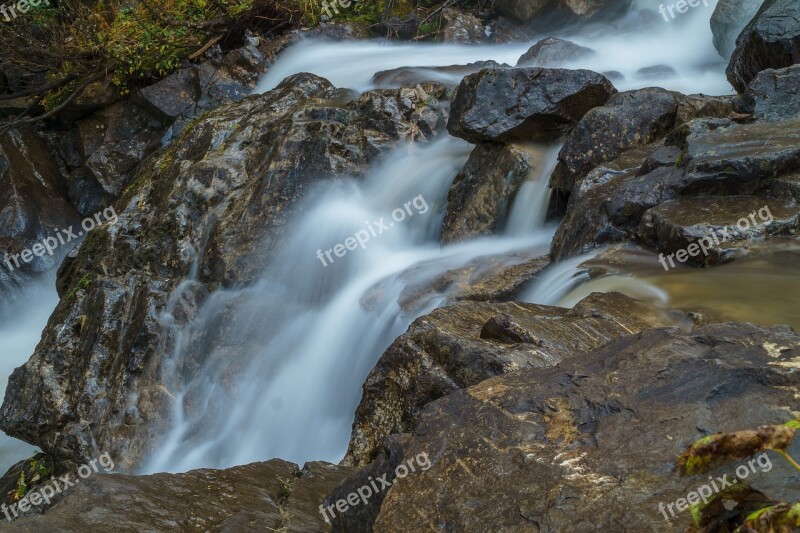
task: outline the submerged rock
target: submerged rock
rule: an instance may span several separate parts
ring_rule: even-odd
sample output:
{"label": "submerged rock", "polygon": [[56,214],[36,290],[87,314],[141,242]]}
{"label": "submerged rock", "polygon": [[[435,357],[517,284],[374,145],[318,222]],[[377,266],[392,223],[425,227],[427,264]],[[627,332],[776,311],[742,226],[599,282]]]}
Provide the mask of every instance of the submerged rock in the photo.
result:
{"label": "submerged rock", "polygon": [[364,465],[373,459],[383,439],[389,435],[408,431],[414,426],[417,412],[427,404],[441,397],[494,376],[523,368],[552,366],[604,344],[612,339],[668,322],[663,316],[619,294],[595,294],[585,299],[572,310],[514,302],[504,303],[462,302],[449,307],[440,308],[414,322],[406,333],[397,339],[383,355],[364,383],[364,395],[356,413],[350,445],[345,464]]}
{"label": "submerged rock", "polygon": [[610,81],[603,76],[591,71],[536,68],[516,68],[512,69],[484,70],[465,77],[453,97],[448,129],[452,135],[474,142],[553,141],[567,134],[590,109],[604,104],[616,91]]}
{"label": "submerged rock", "polygon": [[[578,531],[617,530],[683,532],[692,521],[689,511],[680,512],[673,503],[708,482],[708,475],[680,478],[674,471],[675,458],[696,439],[716,432],[749,429],[765,424],[780,424],[795,418],[796,392],[800,382],[800,337],[788,327],[759,328],[750,324],[717,324],[686,334],[672,328],[650,330],[613,340],[605,346],[565,360],[552,368],[530,368],[492,378],[426,405],[414,418],[416,422],[402,429],[411,433],[387,438],[369,472],[387,474],[393,485],[355,513],[339,513],[336,524],[337,531],[398,531],[423,531],[431,524],[445,524],[454,531]],[[798,501],[800,476],[775,454],[769,454],[769,461],[748,472],[747,482],[775,499]],[[430,463],[401,479],[395,476],[395,465],[427,455]],[[357,474],[337,487],[336,494],[351,492],[364,483]],[[710,472],[714,476],[733,475],[735,463]],[[742,517],[742,509],[737,508],[728,515]],[[797,454],[800,443],[795,443],[789,452]]]}
{"label": "submerged rock", "polygon": [[587,58],[596,55],[594,51],[590,49],[562,39],[550,37],[542,40],[533,45],[527,52],[520,57],[517,63],[517,67],[556,67],[568,62]]}
{"label": "submerged rock", "polygon": [[741,33],[736,42],[736,47],[727,70],[727,77],[737,91],[742,94],[749,84],[760,72],[769,68],[776,69],[784,68],[800,62],[800,4],[795,0],[765,0],[757,14]]}

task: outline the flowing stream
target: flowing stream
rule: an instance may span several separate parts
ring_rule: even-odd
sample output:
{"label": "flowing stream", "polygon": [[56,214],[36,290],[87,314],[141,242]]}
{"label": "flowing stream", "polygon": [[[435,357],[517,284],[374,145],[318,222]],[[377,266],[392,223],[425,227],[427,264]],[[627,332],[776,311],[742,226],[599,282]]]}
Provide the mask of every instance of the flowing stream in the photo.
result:
{"label": "flowing stream", "polygon": [[[321,186],[310,194],[285,244],[254,286],[220,291],[209,297],[189,324],[179,328],[173,318],[182,297],[196,284],[191,275],[179,286],[162,318],[163,327],[176,335],[175,351],[165,356],[165,385],[178,400],[173,425],[142,472],[176,472],[205,467],[225,467],[278,457],[302,464],[310,460],[340,461],[345,454],[363,382],[385,349],[413,320],[445,302],[450,294],[433,290],[428,286],[444,273],[491,256],[512,264],[546,254],[555,229],[544,225],[549,179],[559,146],[530,146],[535,169],[518,194],[502,235],[441,248],[438,241],[448,190],[455,175],[464,166],[472,146],[446,135],[426,145],[401,145],[376,163],[366,179]],[[633,13],[613,28],[601,27],[557,34],[598,52],[592,58],[562,66],[608,72],[619,90],[658,86],[687,93],[726,94],[732,91],[724,76],[724,63],[713,48],[708,22],[716,1],[692,11],[669,23],[658,17],[656,3],[639,1],[651,11]],[[493,45],[402,44],[374,41],[325,42],[305,39],[284,52],[258,85],[257,92],[270,90],[292,73],[311,72],[329,79],[335,86],[363,91],[376,87],[372,77],[380,71],[402,67],[427,68],[492,60],[513,65],[537,38],[528,43]],[[572,305],[587,282],[592,290],[616,290],[620,288],[666,306],[677,291],[671,279],[620,272],[617,279],[592,280],[582,264],[589,258],[578,258],[553,267],[524,297],[533,302]],[[5,353],[0,370],[4,378],[30,354],[55,303],[53,291],[47,292],[36,307],[28,302],[18,324],[3,324],[3,341],[13,332],[11,356]],[[318,253],[372,228],[382,217],[390,227],[343,257],[321,258]],[[0,441],[0,461],[8,463],[31,452],[7,439]],[[660,76],[642,76],[639,69],[665,65]],[[438,73],[440,81],[455,84],[458,78]]]}
{"label": "flowing stream", "polygon": [[[184,471],[201,467],[224,467],[277,457],[303,464],[310,460],[340,461],[346,452],[355,410],[361,398],[361,386],[382,353],[415,319],[445,302],[449,294],[426,289],[439,275],[485,257],[505,257],[511,263],[546,254],[555,228],[544,226],[549,176],[556,162],[559,146],[527,146],[536,167],[518,194],[503,235],[445,247],[437,244],[448,190],[454,176],[466,162],[472,146],[446,135],[427,145],[402,145],[376,164],[365,180],[319,187],[307,199],[285,245],[254,287],[216,292],[191,323],[175,333],[179,344],[166,366],[167,386],[184,408],[175,413],[173,427],[144,471]],[[598,52],[589,60],[564,66],[617,72],[615,84],[621,90],[657,85],[687,93],[730,93],[722,62],[711,45],[710,9],[686,14],[683,20],[667,23],[655,17],[633,14],[622,24],[628,31],[602,33],[596,28],[580,34],[563,35]],[[311,72],[329,79],[334,85],[364,91],[376,87],[372,77],[379,71],[401,67],[429,68],[491,60],[513,65],[532,43],[485,46],[426,44],[400,44],[372,41],[325,42],[306,39],[285,51],[259,84],[257,91],[271,90],[287,76],[300,72]],[[553,279],[532,289],[528,299],[553,302],[563,299],[582,275],[577,262],[569,262],[565,271],[560,266],[548,273]],[[341,258],[317,254],[374,225],[382,216],[391,227]],[[674,74],[646,79],[639,69],[668,64]],[[190,360],[198,349],[204,353],[198,367],[189,372],[176,362]],[[666,294],[643,283],[643,293]],[[455,84],[458,80],[438,73],[438,80]],[[402,222],[391,216],[406,205]],[[172,328],[169,309],[163,321]],[[234,323],[234,327],[218,328],[218,323]]]}

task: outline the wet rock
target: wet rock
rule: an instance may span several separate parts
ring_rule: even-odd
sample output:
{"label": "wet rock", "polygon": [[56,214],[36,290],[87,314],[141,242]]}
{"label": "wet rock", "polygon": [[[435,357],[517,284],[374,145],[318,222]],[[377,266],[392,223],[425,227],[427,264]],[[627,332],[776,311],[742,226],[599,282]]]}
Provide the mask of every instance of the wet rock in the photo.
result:
{"label": "wet rock", "polygon": [[675,124],[680,125],[697,118],[705,117],[712,118],[727,118],[734,110],[734,97],[722,96],[716,97],[701,95],[689,95],[682,97],[677,109]]}
{"label": "wet rock", "polygon": [[678,254],[676,258],[666,260],[672,269],[680,263],[688,263],[700,266],[709,266],[729,261],[747,254],[749,246],[774,236],[792,236],[797,234],[800,222],[800,210],[795,201],[752,196],[727,196],[723,197],[681,198],[665,202],[645,212],[641,220],[638,237],[652,249],[665,255]]}
{"label": "wet rock", "polygon": [[800,4],[794,0],[765,0],[755,17],[745,28],[739,36],[727,70],[727,77],[739,94],[745,92],[749,83],[762,71],[769,68],[778,69],[788,67],[800,61]]}
{"label": "wet rock", "polygon": [[677,76],[677,71],[673,68],[667,65],[656,65],[647,67],[637,70],[636,75],[637,78],[643,80],[658,80],[671,78]]}
{"label": "wet rock", "polygon": [[671,134],[665,147],[652,146],[645,155],[633,149],[612,165],[605,164],[593,170],[569,198],[565,216],[554,238],[551,254],[556,261],[602,246],[632,238],[646,210],[677,197],[751,195],[768,188],[774,179],[800,171],[800,123],[798,119],[765,124],[735,124],[726,119],[698,119],[681,126]]}
{"label": "wet rock", "polygon": [[442,42],[467,44],[484,42],[486,38],[482,22],[475,16],[453,8],[444,8],[441,15],[443,27],[440,31],[439,38]]}
{"label": "wet rock", "polygon": [[557,139],[569,132],[590,109],[604,104],[616,91],[610,81],[601,75],[590,71],[535,68],[516,68],[512,69],[484,70],[465,77],[453,97],[448,129],[452,135],[463,138],[471,142],[550,141]]}
{"label": "wet rock", "polygon": [[657,88],[649,88],[640,90],[624,92],[613,95],[606,104],[588,112],[568,136],[559,156],[559,162],[551,178],[551,188],[570,193],[577,182],[583,179],[589,171],[601,164],[615,159],[621,154],[629,149],[651,143],[666,135],[674,127],[681,94]]}
{"label": "wet rock", "polygon": [[533,66],[542,67],[553,67],[562,65],[568,62],[587,58],[596,55],[594,51],[588,48],[577,45],[569,41],[557,38],[549,37],[538,42],[534,45],[524,54],[520,58],[517,63],[517,67],[529,67]]}
{"label": "wet rock", "polygon": [[80,531],[90,529],[105,531],[167,531],[187,528],[218,532],[254,532],[258,531],[313,532],[331,531],[318,509],[327,494],[348,475],[352,475],[352,469],[325,463],[309,463],[302,469],[291,463],[276,459],[268,462],[239,466],[224,470],[197,470],[183,474],[158,474],[146,476],[94,475],[57,497],[57,502],[42,515],[22,518],[3,526],[6,532]]}
{"label": "wet rock", "polygon": [[[3,431],[36,444],[61,460],[79,463],[108,451],[123,472],[135,467],[169,426],[176,400],[169,390],[182,387],[161,373],[162,357],[172,356],[175,347],[174,328],[165,328],[161,319],[174,288],[196,269],[197,274],[170,308],[177,329],[184,326],[216,287],[253,283],[284,237],[289,222],[305,193],[318,183],[363,175],[373,159],[399,143],[431,138],[430,131],[445,124],[446,89],[438,84],[366,93],[354,102],[342,102],[342,94],[326,80],[309,74],[291,76],[272,91],[217,108],[192,125],[174,143],[146,159],[116,206],[119,223],[93,231],[76,254],[63,263],[57,283],[61,299],[33,357],[11,376],[0,418]],[[174,363],[183,368],[203,368],[201,356],[216,357],[216,351],[192,350]],[[200,332],[198,338],[183,339],[188,343],[217,343],[212,333]],[[221,364],[235,366],[240,359],[227,352]],[[186,405],[188,411],[206,406]]]}
{"label": "wet rock", "polygon": [[529,42],[536,37],[535,32],[523,24],[514,19],[502,16],[499,16],[489,22],[487,27],[488,39],[490,42],[499,43]]}
{"label": "wet rock", "polygon": [[507,218],[519,188],[528,175],[534,164],[530,154],[523,149],[510,145],[480,144],[473,151],[463,170],[455,178],[448,194],[447,209],[442,227],[441,241],[443,244],[461,241],[479,236],[492,234],[500,231]]}
{"label": "wet rock", "polygon": [[88,216],[107,206],[120,196],[129,183],[136,168],[142,160],[158,148],[165,129],[164,124],[132,102],[119,102],[92,115],[77,125],[77,147],[83,164],[69,175],[70,197],[83,216]]}
{"label": "wet rock", "polygon": [[729,60],[736,47],[736,40],[747,24],[753,19],[762,3],[760,0],[720,0],[713,13],[710,21],[714,46],[724,59]]}
{"label": "wet rock", "polygon": [[792,118],[800,117],[800,75],[800,64],[778,70],[767,69],[759,73],[749,86],[747,90],[738,101],[737,111],[741,113],[752,114],[756,120],[769,122]]}
{"label": "wet rock", "polygon": [[[454,531],[617,531],[622,523],[628,531],[684,532],[692,521],[689,511],[670,516],[666,507],[709,481],[707,475],[682,478],[673,470],[676,457],[698,438],[715,432],[748,429],[764,424],[780,424],[797,417],[792,408],[800,378],[795,368],[800,360],[800,338],[788,327],[759,328],[750,324],[719,324],[684,333],[671,328],[650,330],[616,339],[601,348],[562,361],[557,367],[524,369],[487,380],[426,405],[407,434],[386,439],[383,449],[391,449],[370,466],[372,472],[389,473],[394,465],[426,453],[432,466],[395,480],[378,501],[368,503],[377,519],[357,530],[396,531],[399,523],[404,531],[421,531],[443,521]],[[760,466],[750,472],[746,482],[774,498],[797,502],[800,476],[773,454],[769,474]],[[363,484],[357,475],[338,486],[339,493],[354,490]],[[349,513],[342,514],[338,528],[343,531],[355,530]],[[711,471],[712,476],[733,475],[734,464]],[[369,515],[370,510],[361,509],[355,521]],[[800,443],[793,444],[791,454],[800,450]],[[658,508],[663,503],[667,517]]]}
{"label": "wet rock", "polygon": [[68,199],[65,179],[45,142],[32,131],[25,129],[10,131],[0,137],[0,249],[3,253],[0,257],[0,315],[10,308],[17,288],[57,267],[64,254],[77,244],[77,240],[68,245],[58,244],[51,255],[41,243],[45,239],[59,234],[58,230],[79,222],[79,218]]}
{"label": "wet rock", "polygon": [[619,294],[595,294],[584,300],[572,310],[514,302],[497,304],[477,302],[462,302],[449,307],[440,308],[414,322],[406,333],[397,339],[383,355],[364,383],[364,394],[356,414],[349,450],[344,463],[362,465],[371,461],[385,436],[410,430],[420,409],[436,399],[494,376],[520,369],[534,367],[545,368],[604,344],[613,338],[665,323],[662,318],[641,305]]}

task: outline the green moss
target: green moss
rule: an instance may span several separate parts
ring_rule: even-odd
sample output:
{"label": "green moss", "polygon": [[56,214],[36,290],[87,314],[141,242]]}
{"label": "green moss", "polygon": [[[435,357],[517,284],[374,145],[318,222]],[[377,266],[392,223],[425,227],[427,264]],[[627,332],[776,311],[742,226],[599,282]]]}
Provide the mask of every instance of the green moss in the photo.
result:
{"label": "green moss", "polygon": [[78,291],[83,290],[87,288],[91,282],[91,277],[88,273],[80,279],[76,285],[65,297],[66,300],[69,301],[73,299],[76,295]]}

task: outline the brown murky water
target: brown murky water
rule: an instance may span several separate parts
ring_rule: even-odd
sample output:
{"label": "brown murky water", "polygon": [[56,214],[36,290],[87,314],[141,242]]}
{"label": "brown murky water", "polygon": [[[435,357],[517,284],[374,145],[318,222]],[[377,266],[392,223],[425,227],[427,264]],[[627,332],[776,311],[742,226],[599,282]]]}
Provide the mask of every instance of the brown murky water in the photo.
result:
{"label": "brown murky water", "polygon": [[800,243],[789,241],[761,253],[736,260],[730,263],[710,268],[683,268],[665,272],[653,254],[631,248],[610,250],[585,264],[592,267],[592,279],[571,291],[562,301],[562,305],[571,306],[589,293],[615,291],[650,302],[660,307],[700,312],[716,320],[750,322],[760,325],[788,324],[800,332]]}

